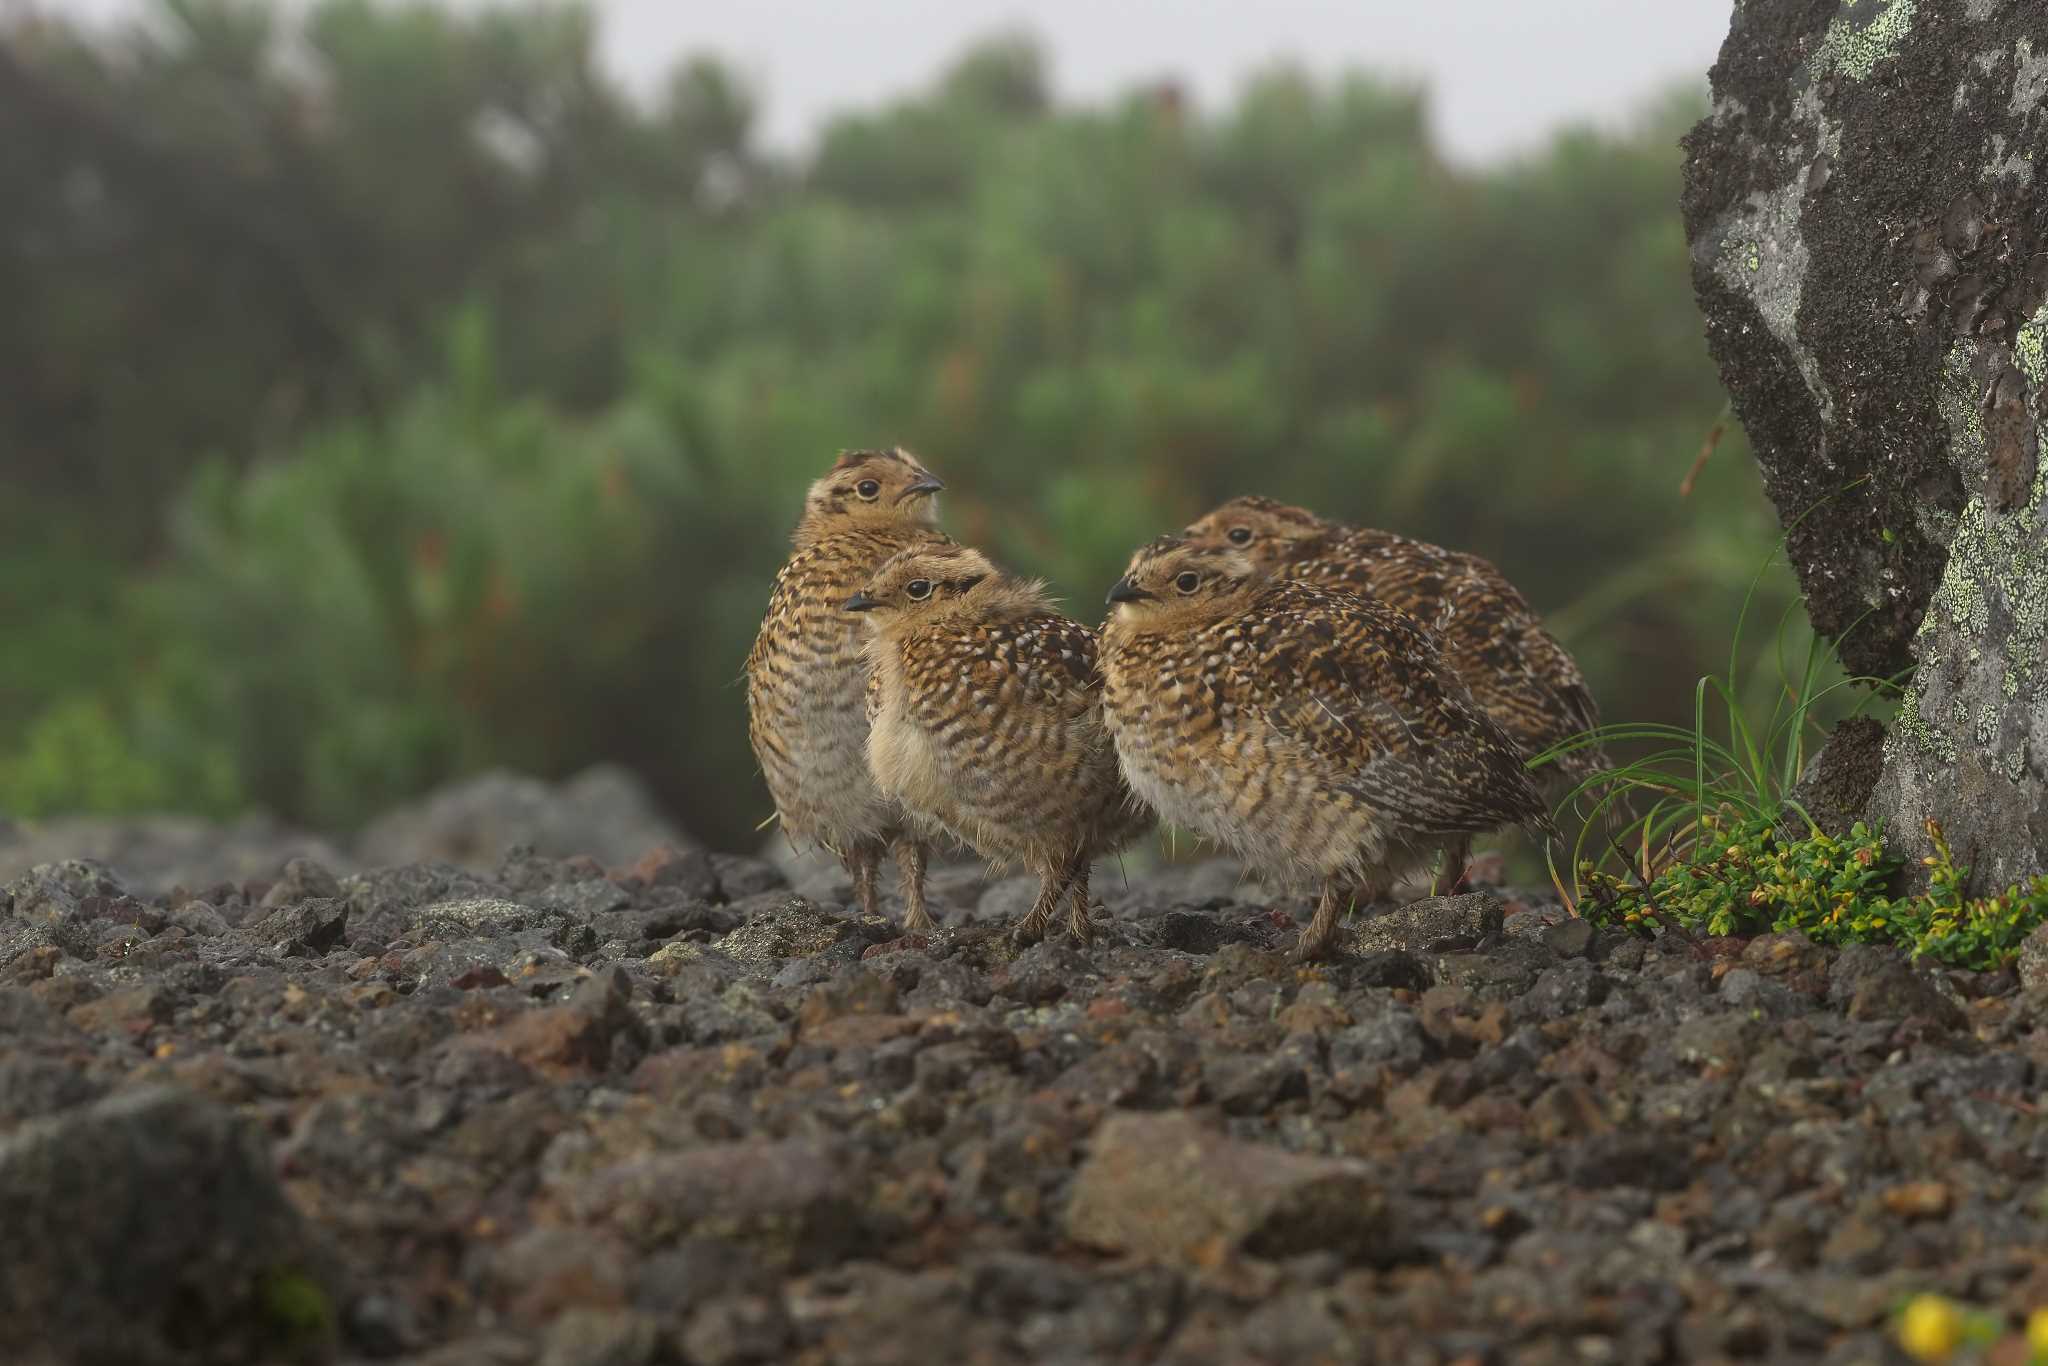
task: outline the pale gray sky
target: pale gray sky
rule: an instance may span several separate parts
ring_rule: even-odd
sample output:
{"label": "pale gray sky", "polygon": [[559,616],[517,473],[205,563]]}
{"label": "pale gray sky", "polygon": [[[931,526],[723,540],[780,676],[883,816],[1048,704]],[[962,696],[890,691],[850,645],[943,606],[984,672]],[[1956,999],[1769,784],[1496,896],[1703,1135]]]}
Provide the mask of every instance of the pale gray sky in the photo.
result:
{"label": "pale gray sky", "polygon": [[[927,79],[971,39],[999,29],[1022,29],[1038,35],[1051,50],[1057,89],[1067,99],[1094,100],[1142,80],[1176,74],[1210,106],[1227,98],[1248,70],[1285,56],[1323,72],[1359,65],[1428,78],[1437,127],[1452,154],[1471,160],[1527,148],[1561,121],[1622,118],[1673,78],[1703,79],[1727,27],[1730,0],[865,0],[597,0],[606,21],[605,49],[614,68],[635,87],[647,88],[679,55],[710,50],[735,62],[766,96],[766,134],[777,145],[802,148],[822,115],[880,102]],[[141,0],[41,0],[41,8],[99,16],[136,10]]]}

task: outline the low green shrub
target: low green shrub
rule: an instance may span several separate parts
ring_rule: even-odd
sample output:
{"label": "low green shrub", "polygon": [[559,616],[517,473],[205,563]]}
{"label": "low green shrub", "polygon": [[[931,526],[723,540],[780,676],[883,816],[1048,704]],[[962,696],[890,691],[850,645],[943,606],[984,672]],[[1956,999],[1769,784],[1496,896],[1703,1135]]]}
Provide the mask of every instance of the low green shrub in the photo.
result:
{"label": "low green shrub", "polygon": [[2048,875],[1994,896],[1970,899],[1962,893],[1970,869],[1957,865],[1937,823],[1927,827],[1938,853],[1925,859],[1929,890],[1898,897],[1888,891],[1903,870],[1903,861],[1885,851],[1881,831],[1859,822],[1840,840],[1814,828],[1788,839],[1780,822],[1723,810],[1700,817],[1692,857],[1672,861],[1646,879],[1635,871],[1612,872],[1588,861],[1582,864],[1583,912],[1599,924],[1716,936],[1799,931],[1825,944],[1888,943],[1951,966],[1990,971],[2009,965],[2030,933],[2048,919]]}
{"label": "low green shrub", "polygon": [[16,753],[0,755],[0,815],[30,819],[66,814],[112,815],[140,811],[178,810],[221,816],[238,808],[241,796],[233,762],[225,750],[189,734],[169,743],[154,719],[98,696],[78,696],[55,701],[35,717]]}
{"label": "low green shrub", "polygon": [[96,698],[79,697],[58,701],[33,720],[19,752],[0,761],[0,811],[31,818],[66,811],[102,813],[161,806],[170,794],[162,772],[135,751],[125,729],[108,705]]}

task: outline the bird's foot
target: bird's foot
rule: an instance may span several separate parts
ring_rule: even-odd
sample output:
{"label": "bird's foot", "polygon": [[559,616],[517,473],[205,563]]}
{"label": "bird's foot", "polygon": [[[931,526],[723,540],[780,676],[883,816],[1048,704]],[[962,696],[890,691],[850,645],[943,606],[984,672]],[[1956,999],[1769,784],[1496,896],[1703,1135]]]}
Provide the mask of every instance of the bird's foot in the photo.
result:
{"label": "bird's foot", "polygon": [[1302,963],[1317,961],[1328,956],[1337,936],[1335,925],[1319,926],[1312,924],[1302,931],[1290,955],[1293,962]]}
{"label": "bird's foot", "polygon": [[1041,942],[1045,936],[1048,917],[1034,912],[1016,923],[1008,933],[1009,940],[1017,947],[1024,948]]}

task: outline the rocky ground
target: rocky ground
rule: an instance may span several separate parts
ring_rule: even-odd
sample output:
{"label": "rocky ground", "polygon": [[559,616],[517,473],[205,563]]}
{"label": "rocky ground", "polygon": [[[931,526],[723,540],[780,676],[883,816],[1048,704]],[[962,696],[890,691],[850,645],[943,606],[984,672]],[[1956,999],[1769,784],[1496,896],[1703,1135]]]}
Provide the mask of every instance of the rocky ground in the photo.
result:
{"label": "rocky ground", "polygon": [[277,879],[143,894],[101,864],[47,863],[0,888],[0,1318],[16,1361],[175,1363],[319,1360],[567,1366],[756,1363],[1886,1360],[1899,1298],[1926,1289],[2017,1312],[2048,1303],[2048,1123],[2038,1109],[2048,996],[2016,979],[1926,972],[1885,951],[1826,952],[1796,938],[1658,944],[1593,931],[1546,900],[1474,893],[1357,918],[1338,961],[1302,969],[1283,956],[1302,907],[1270,907],[1220,863],[1101,880],[1107,914],[1092,948],[1061,937],[1018,951],[998,931],[1030,889],[953,870],[937,879],[947,927],[928,941],[793,892],[766,862],[672,850],[611,873],[591,859],[515,854],[489,875],[424,863],[343,877],[301,860]]}

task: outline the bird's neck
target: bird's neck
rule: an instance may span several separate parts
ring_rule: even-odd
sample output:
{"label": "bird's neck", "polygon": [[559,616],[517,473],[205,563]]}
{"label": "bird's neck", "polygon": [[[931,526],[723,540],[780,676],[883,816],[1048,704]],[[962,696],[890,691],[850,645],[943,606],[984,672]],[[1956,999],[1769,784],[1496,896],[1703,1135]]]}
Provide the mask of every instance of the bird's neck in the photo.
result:
{"label": "bird's neck", "polygon": [[926,525],[914,519],[897,514],[877,512],[874,516],[851,516],[843,514],[827,516],[808,515],[799,522],[791,537],[795,549],[807,549],[837,537],[856,536],[874,540],[898,541],[907,544],[926,529]]}
{"label": "bird's neck", "polygon": [[1209,599],[1190,603],[1166,602],[1147,612],[1118,611],[1112,615],[1104,630],[1104,638],[1127,642],[1154,637],[1185,637],[1198,633],[1227,619],[1242,605],[1237,601],[1238,594],[1229,599]]}

